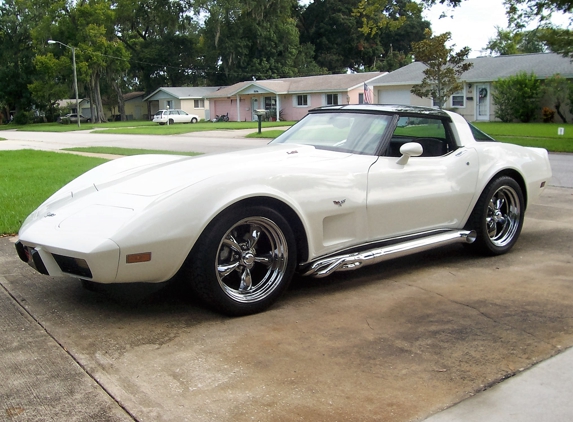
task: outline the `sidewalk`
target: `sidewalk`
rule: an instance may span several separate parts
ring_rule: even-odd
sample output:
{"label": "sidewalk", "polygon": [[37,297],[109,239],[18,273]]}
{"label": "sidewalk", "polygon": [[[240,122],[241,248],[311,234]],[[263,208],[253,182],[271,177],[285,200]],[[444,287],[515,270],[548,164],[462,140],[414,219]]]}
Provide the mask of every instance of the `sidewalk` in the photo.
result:
{"label": "sidewalk", "polygon": [[521,422],[569,422],[573,420],[573,347],[562,353],[539,364],[483,392],[425,420],[425,422],[506,422],[510,421]]}

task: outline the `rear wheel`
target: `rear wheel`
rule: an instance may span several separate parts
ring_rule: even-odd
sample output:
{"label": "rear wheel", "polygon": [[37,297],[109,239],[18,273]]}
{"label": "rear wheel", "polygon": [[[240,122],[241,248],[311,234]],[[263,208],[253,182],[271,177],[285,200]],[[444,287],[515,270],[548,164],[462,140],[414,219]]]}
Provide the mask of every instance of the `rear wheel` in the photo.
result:
{"label": "rear wheel", "polygon": [[185,272],[193,288],[201,298],[223,313],[234,316],[253,314],[264,310],[274,303],[287,288],[293,275],[296,263],[296,246],[294,236],[286,220],[277,212],[269,208],[261,206],[251,206],[227,211],[213,222],[204,232],[194,247],[186,263]]}
{"label": "rear wheel", "polygon": [[477,235],[476,242],[467,246],[483,254],[490,255],[499,255],[508,252],[516,242],[522,229],[525,209],[523,194],[520,186],[513,178],[506,176],[501,176],[488,184],[482,193],[465,228],[476,230]]}
{"label": "rear wheel", "polygon": [[170,125],[174,124],[174,120],[173,119],[169,119],[168,124]]}

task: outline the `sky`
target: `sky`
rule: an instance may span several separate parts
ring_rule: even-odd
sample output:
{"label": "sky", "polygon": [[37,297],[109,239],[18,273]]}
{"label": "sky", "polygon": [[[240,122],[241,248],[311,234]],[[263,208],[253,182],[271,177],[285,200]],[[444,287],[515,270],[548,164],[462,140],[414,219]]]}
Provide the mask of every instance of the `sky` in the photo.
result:
{"label": "sky", "polygon": [[[446,32],[452,32],[452,44],[455,44],[455,52],[466,46],[471,48],[470,58],[488,54],[485,48],[489,40],[497,35],[496,25],[503,29],[507,29],[507,18],[505,14],[505,8],[502,0],[465,0],[455,9],[449,8],[439,5],[434,6],[429,10],[424,12],[425,18],[431,22],[433,34],[437,35]],[[555,17],[554,23],[561,26],[566,26],[568,20],[563,17]],[[443,11],[447,14],[446,18],[439,18]]]}

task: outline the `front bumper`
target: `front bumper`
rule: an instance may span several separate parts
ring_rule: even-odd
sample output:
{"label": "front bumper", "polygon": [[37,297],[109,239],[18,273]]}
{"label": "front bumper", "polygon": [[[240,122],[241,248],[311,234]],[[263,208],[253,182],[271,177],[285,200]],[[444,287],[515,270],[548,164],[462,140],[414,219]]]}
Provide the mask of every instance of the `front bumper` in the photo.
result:
{"label": "front bumper", "polygon": [[15,245],[18,255],[21,260],[29,265],[41,274],[53,276],[63,276],[65,275],[88,280],[96,280],[103,283],[112,283],[116,281],[119,257],[119,248],[114,243],[110,241],[106,248],[102,248],[94,253],[84,254],[73,251],[68,251],[63,249],[49,248],[39,245],[27,244],[19,240]]}

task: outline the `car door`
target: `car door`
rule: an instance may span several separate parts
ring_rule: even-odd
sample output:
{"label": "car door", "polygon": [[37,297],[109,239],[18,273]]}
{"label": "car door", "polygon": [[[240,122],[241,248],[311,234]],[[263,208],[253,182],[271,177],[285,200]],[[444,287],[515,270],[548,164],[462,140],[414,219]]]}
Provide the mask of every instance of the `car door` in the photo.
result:
{"label": "car door", "polygon": [[[474,196],[478,174],[478,161],[477,152],[471,148],[457,148],[446,122],[425,122],[415,121],[415,124],[396,128],[385,155],[381,157],[371,166],[368,177],[367,210],[370,240],[378,240],[396,236],[443,228],[461,228]],[[412,157],[404,164],[397,163],[400,157],[399,146],[405,143],[418,141],[427,151],[420,157]],[[432,140],[442,140],[444,144],[437,148]],[[424,136],[430,133],[431,137]]]}
{"label": "car door", "polygon": [[190,117],[189,116],[185,111],[181,110],[176,110],[178,114],[174,117],[176,117],[176,120],[174,120],[178,123],[187,123],[190,121]]}

